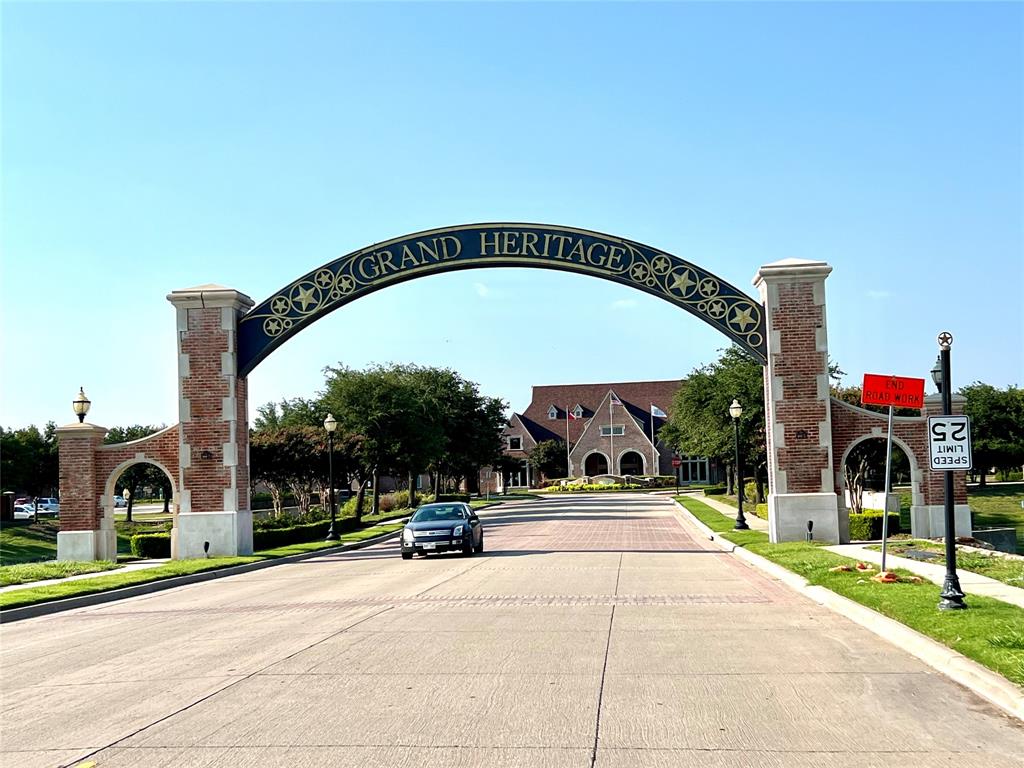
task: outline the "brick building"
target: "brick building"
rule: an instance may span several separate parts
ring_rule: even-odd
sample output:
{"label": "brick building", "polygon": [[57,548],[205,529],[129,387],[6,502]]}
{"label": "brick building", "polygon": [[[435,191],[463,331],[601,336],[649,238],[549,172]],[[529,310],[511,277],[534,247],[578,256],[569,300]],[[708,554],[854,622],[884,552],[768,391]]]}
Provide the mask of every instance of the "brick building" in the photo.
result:
{"label": "brick building", "polygon": [[[657,437],[668,418],[674,395],[683,383],[679,380],[656,381],[533,386],[531,404],[521,413],[513,413],[503,434],[506,455],[521,459],[522,469],[511,477],[511,486],[534,486],[540,481],[525,459],[538,443],[548,440],[569,444],[569,476],[578,478],[602,475],[676,475],[672,464],[673,451]],[[717,482],[717,468],[705,458],[683,456],[679,474],[681,483]]]}

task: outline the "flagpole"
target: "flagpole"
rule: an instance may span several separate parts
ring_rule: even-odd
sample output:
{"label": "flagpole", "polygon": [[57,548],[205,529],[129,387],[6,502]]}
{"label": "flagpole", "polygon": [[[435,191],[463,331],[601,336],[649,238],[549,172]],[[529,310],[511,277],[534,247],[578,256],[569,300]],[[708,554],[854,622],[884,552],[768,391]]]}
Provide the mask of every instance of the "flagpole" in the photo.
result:
{"label": "flagpole", "polygon": [[654,405],[652,401],[650,412],[651,431],[652,453],[652,470],[651,474],[655,476],[659,475],[657,457],[657,451],[655,443],[654,431]]}
{"label": "flagpole", "polygon": [[614,471],[614,435],[612,411],[612,398],[610,395],[609,400],[609,430],[610,446],[609,469],[609,474],[616,474]]}
{"label": "flagpole", "polygon": [[567,464],[567,477],[572,477],[571,468],[569,434],[569,410],[567,405],[566,408],[566,442]]}

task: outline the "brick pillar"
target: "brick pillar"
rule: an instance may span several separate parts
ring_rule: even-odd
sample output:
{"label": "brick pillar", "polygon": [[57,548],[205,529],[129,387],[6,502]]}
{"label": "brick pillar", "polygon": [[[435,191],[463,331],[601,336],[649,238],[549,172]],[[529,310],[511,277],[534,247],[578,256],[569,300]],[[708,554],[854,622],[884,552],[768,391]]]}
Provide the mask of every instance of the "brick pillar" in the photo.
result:
{"label": "brick pillar", "polygon": [[245,379],[237,376],[236,338],[238,318],[254,304],[248,296],[221,286],[207,285],[170,293],[167,298],[177,309],[180,441],[179,462],[181,489],[176,527],[172,530],[172,557],[179,559],[204,557],[204,542],[209,542],[209,556],[233,556],[252,553],[252,519],[249,503],[247,388]]}
{"label": "brick pillar", "polygon": [[813,521],[814,540],[839,542],[848,540],[848,517],[841,510],[836,496],[832,463],[831,415],[829,392],[827,328],[824,282],[832,268],[824,262],[788,259],[761,267],[753,281],[765,306],[768,338],[768,363],[765,369],[766,434],[769,470],[769,532],[771,542],[804,540],[808,521]]}
{"label": "brick pillar", "polygon": [[[923,504],[911,506],[911,534],[917,538],[936,538],[945,536],[945,509],[944,472],[929,470],[930,461],[928,454],[921,457],[923,476],[922,486]],[[966,478],[968,474],[964,471],[957,471],[953,473],[954,489],[954,528],[956,536],[970,537],[973,532],[970,510],[967,500]],[[942,415],[942,398],[940,394],[926,396],[923,412],[924,417]],[[962,395],[952,394],[952,414],[963,414],[966,399]],[[927,452],[927,436],[924,448]]]}
{"label": "brick pillar", "polygon": [[87,423],[75,423],[56,429],[59,457],[59,479],[61,508],[57,559],[75,561],[116,560],[116,534],[110,521],[104,523],[98,488],[104,478],[97,477],[96,455],[106,433],[106,428]]}

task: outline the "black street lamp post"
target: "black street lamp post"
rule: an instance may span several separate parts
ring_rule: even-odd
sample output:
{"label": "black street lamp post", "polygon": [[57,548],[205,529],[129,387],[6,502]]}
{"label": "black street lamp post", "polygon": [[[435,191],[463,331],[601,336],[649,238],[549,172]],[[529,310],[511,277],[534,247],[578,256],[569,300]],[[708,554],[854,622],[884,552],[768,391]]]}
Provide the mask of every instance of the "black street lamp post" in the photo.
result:
{"label": "black street lamp post", "polygon": [[335,493],[333,471],[333,435],[337,427],[337,422],[331,414],[328,414],[323,423],[324,428],[327,432],[328,438],[329,476],[329,500],[331,521],[329,530],[326,537],[326,541],[333,541],[338,540],[338,536],[335,531],[336,515]]}
{"label": "black street lamp post", "polygon": [[[954,492],[953,471],[944,471],[944,512],[946,572],[938,606],[939,610],[961,610],[967,608],[956,571]],[[942,396],[942,414],[947,416],[952,415],[952,391],[950,369],[950,350],[953,336],[947,332],[941,332],[938,337],[940,349],[939,358],[936,368],[932,369],[933,380]]]}
{"label": "black street lamp post", "polygon": [[735,445],[735,467],[738,510],[734,526],[734,530],[746,530],[750,528],[745,520],[743,509],[744,494],[743,485],[743,472],[740,457],[739,439],[740,437],[739,420],[742,413],[742,406],[735,397],[728,409],[734,423]]}

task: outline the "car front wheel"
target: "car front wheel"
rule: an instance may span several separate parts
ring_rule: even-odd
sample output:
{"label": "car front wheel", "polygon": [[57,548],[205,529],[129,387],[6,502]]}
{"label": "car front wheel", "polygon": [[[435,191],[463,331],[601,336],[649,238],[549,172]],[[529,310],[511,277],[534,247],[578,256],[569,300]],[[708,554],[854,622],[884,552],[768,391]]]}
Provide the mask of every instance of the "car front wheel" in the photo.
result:
{"label": "car front wheel", "polygon": [[413,553],[409,552],[403,552],[402,551],[401,556],[403,560],[408,560],[412,559],[413,555]]}

